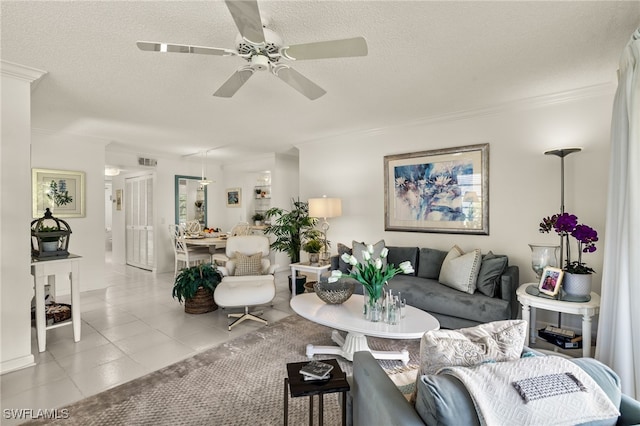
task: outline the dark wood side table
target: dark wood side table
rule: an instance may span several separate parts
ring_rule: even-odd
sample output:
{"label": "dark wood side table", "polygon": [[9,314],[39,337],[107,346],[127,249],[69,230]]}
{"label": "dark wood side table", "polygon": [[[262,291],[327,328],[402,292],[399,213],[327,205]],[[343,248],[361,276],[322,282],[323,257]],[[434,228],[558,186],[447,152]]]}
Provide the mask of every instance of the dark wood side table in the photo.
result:
{"label": "dark wood side table", "polygon": [[319,399],[318,408],[318,425],[323,426],[323,395],[326,393],[342,392],[342,425],[346,426],[346,392],[350,390],[350,386],[346,379],[346,375],[341,369],[336,359],[320,360],[321,361],[333,365],[330,379],[322,381],[304,381],[302,376],[299,372],[300,368],[308,363],[308,361],[287,364],[287,376],[284,380],[284,425],[288,426],[288,391],[294,397],[309,396],[309,424],[313,425],[313,396],[317,394]]}

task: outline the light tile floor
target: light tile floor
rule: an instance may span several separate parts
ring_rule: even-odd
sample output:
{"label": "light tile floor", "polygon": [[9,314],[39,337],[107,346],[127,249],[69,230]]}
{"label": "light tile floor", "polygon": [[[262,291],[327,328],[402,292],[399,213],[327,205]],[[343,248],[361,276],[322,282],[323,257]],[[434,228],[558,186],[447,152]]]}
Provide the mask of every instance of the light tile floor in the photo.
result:
{"label": "light tile floor", "polygon": [[[133,267],[112,264],[107,260],[107,288],[81,293],[82,319],[82,339],[74,344],[72,326],[53,329],[47,332],[47,348],[45,352],[38,353],[35,328],[32,328],[32,348],[37,365],[0,376],[0,403],[2,410],[0,425],[20,424],[6,411],[13,409],[54,409],[79,400],[134,379],[264,326],[254,321],[245,321],[228,331],[227,313],[243,309],[219,309],[210,313],[198,315],[185,314],[183,305],[171,297],[173,273],[156,274]],[[272,323],[293,313],[289,306],[290,294],[287,281],[288,273],[284,271],[276,274],[276,295],[272,305],[259,308],[264,312],[263,317]],[[57,297],[59,303],[70,303],[67,297]]]}

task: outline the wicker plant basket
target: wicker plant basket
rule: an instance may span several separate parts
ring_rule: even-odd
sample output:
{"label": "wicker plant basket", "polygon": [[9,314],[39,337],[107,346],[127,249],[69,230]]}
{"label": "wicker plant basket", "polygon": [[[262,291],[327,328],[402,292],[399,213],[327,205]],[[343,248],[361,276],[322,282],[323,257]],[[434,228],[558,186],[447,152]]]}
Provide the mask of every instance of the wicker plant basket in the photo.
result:
{"label": "wicker plant basket", "polygon": [[216,310],[218,307],[214,301],[213,292],[210,291],[201,287],[196,291],[196,293],[193,298],[185,300],[185,312],[191,314],[202,314],[210,312]]}

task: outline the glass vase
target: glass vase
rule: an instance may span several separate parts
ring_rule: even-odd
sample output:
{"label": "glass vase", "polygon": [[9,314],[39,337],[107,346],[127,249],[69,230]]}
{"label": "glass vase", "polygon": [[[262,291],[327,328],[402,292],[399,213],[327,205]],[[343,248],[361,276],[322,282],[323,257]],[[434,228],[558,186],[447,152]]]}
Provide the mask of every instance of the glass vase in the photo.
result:
{"label": "glass vase", "polygon": [[558,258],[560,251],[560,246],[556,245],[551,246],[549,245],[539,245],[529,244],[531,251],[531,262],[532,268],[536,275],[538,281],[541,279],[542,273],[545,267],[549,266],[552,267],[557,267],[559,264]]}
{"label": "glass vase", "polygon": [[380,322],[383,318],[384,292],[382,288],[374,290],[375,294],[372,296],[369,292],[366,287],[363,287],[364,304],[363,309],[363,313],[366,320],[373,322]]}

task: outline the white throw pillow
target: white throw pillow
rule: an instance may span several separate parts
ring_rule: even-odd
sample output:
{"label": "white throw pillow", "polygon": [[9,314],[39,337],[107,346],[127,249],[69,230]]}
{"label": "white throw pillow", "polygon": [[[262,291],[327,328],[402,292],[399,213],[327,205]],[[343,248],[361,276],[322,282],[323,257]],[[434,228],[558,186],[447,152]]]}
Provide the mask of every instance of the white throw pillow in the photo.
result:
{"label": "white throw pillow", "polygon": [[465,254],[456,244],[447,254],[443,262],[439,277],[439,282],[444,285],[467,293],[472,294],[476,291],[476,284],[478,275],[481,265],[481,251],[477,249]]}
{"label": "white throw pillow", "polygon": [[525,337],[527,330],[527,323],[522,320],[505,320],[482,324],[477,326],[455,330],[432,330],[425,333],[421,339],[420,354],[420,374],[436,374],[441,368],[453,366],[471,366],[486,362],[498,362],[519,359],[524,346]]}

